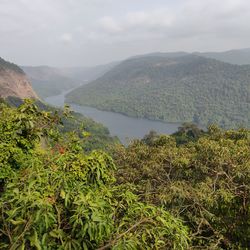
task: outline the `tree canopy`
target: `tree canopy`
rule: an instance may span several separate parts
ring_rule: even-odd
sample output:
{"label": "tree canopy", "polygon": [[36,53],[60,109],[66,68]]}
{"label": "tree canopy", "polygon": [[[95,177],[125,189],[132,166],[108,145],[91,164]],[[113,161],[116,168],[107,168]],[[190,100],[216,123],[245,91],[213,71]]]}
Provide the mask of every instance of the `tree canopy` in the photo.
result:
{"label": "tree canopy", "polygon": [[84,152],[82,140],[74,133],[61,134],[55,124],[60,123],[60,117],[49,112],[40,111],[31,102],[27,101],[18,108],[13,108],[2,104],[0,108],[1,117],[0,124],[0,178],[1,182],[0,199],[0,249],[7,249],[142,249],[164,248],[175,249],[186,249],[189,243],[188,230],[181,220],[162,208],[141,201],[131,185],[117,183],[114,175],[116,168],[111,157],[101,151]]}

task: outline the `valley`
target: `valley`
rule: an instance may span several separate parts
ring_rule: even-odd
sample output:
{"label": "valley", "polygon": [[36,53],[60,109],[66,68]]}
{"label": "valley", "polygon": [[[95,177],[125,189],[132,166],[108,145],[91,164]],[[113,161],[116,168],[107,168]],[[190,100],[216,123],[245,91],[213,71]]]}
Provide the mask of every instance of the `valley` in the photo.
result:
{"label": "valley", "polygon": [[250,0],[125,0],[0,0],[0,250],[250,250],[250,31]]}
{"label": "valley", "polygon": [[[129,142],[134,139],[141,139],[152,130],[160,134],[171,134],[177,131],[179,126],[182,124],[178,123],[166,123],[158,121],[154,121],[146,119],[129,117],[118,113],[99,110],[91,107],[83,106],[75,104],[70,104],[70,108],[74,111],[92,119],[97,122],[102,124],[109,129],[111,136],[117,136],[123,144],[128,145]],[[56,107],[63,107],[65,103],[65,96],[70,90],[58,95],[45,98],[45,100],[47,103]]]}
{"label": "valley", "polygon": [[[180,53],[168,54],[155,53],[150,55],[135,56],[111,67],[100,75],[82,82],[87,83],[79,86],[75,71],[62,76],[58,69],[44,68],[34,69],[33,79],[15,64],[0,59],[0,210],[0,249],[7,249],[55,249],[118,249],[249,249],[249,184],[250,140],[249,121],[249,65],[236,65],[201,56]],[[30,86],[38,89],[39,96]],[[244,124],[244,128],[234,129]],[[71,106],[65,105],[69,101]]]}

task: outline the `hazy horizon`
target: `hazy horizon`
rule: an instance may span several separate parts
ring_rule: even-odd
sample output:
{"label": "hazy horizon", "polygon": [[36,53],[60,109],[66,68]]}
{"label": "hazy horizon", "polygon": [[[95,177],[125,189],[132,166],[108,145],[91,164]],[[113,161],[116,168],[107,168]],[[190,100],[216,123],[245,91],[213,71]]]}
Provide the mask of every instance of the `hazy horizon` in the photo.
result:
{"label": "hazy horizon", "polygon": [[56,67],[73,67],[80,66],[84,67],[104,64],[125,59],[131,56],[156,52],[168,52],[183,51],[190,52],[225,51],[250,47],[250,2],[245,0],[223,0],[219,1],[211,0],[157,0],[153,1],[129,0],[125,1],[117,0],[56,0],[52,1],[46,0],[0,0],[0,56],[19,65],[30,66],[37,66],[46,65]]}
{"label": "hazy horizon", "polygon": [[[143,55],[148,55],[156,53],[173,53],[184,52],[192,54],[193,53],[208,53],[212,52],[216,53],[225,52],[235,51],[242,50],[250,50],[250,48],[235,48],[237,49],[231,48],[233,49],[225,50],[221,50],[215,51],[217,50],[211,51],[180,51],[182,50],[176,51],[158,51],[146,52],[142,54],[135,54],[125,57],[122,58],[118,60],[109,61],[95,64],[91,65],[74,65],[62,66],[45,64],[37,65],[20,65],[18,66],[25,67],[41,67],[60,68],[93,68],[91,67],[106,65],[122,61],[123,61],[130,58]],[[11,62],[14,63],[16,62]]]}

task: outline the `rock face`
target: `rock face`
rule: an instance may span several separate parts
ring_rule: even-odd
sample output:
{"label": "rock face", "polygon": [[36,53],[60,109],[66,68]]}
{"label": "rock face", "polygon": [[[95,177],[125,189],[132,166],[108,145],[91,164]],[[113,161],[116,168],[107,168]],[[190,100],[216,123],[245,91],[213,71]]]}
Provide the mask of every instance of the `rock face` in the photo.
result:
{"label": "rock face", "polygon": [[23,70],[16,65],[8,62],[0,58],[0,97],[5,98],[11,96],[19,97],[20,99],[29,98],[39,99],[37,95],[32,88],[30,83]]}

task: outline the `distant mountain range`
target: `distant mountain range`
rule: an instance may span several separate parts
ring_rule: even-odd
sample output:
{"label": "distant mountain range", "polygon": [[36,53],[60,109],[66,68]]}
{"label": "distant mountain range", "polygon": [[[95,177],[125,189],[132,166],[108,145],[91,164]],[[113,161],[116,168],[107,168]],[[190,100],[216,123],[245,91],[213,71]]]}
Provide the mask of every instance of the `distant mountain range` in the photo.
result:
{"label": "distant mountain range", "polygon": [[[234,127],[242,125],[246,126],[250,126],[250,65],[236,65],[209,58],[216,55],[223,59],[229,52],[218,54],[207,53],[201,56],[194,53],[190,54],[182,52],[176,53],[156,53],[148,55],[137,56],[124,61],[114,67],[98,79],[76,89],[67,95],[67,101],[83,105],[93,106],[100,109],[122,113],[131,116],[171,122],[193,122],[204,125],[215,123],[225,127]],[[232,57],[235,62],[240,58]],[[238,55],[243,53],[241,50]],[[245,53],[250,52],[247,49]]]}
{"label": "distant mountain range", "polygon": [[17,65],[4,60],[4,59],[0,58],[0,97],[2,98],[13,97],[17,97],[22,99],[27,98],[33,98],[38,99],[38,97],[34,91],[33,90],[30,83],[22,69],[18,66]]}
{"label": "distant mountain range", "polygon": [[250,64],[250,48],[248,48],[246,49],[233,50],[222,52],[211,52],[199,53],[195,53],[195,54],[210,58],[216,59],[221,61],[233,64],[243,65],[246,64]]}
{"label": "distant mountain range", "polygon": [[[90,67],[72,67],[58,68],[46,66],[23,66],[21,67],[28,76],[31,82],[33,87],[38,94],[41,98],[45,98],[49,96],[57,95],[63,92],[77,87],[83,85],[96,79],[100,77],[107,72],[117,65],[122,62],[112,62],[107,64]],[[173,58],[183,56],[190,54],[198,55],[209,58],[213,58],[225,62],[242,65],[245,64],[250,64],[250,49],[243,49],[239,50],[234,50],[223,52],[207,52],[203,53],[199,52],[190,53],[184,52],[179,52],[163,53],[159,52],[143,55],[139,55],[129,58],[132,59],[145,57],[164,57]]]}
{"label": "distant mountain range", "polygon": [[173,58],[187,55],[191,54],[214,59],[227,63],[241,65],[250,64],[250,48],[245,49],[232,50],[220,52],[196,52],[190,53],[181,51],[179,52],[173,52],[167,53],[158,52],[142,55],[138,55],[130,58],[149,57],[155,56]]}
{"label": "distant mountain range", "polygon": [[22,68],[27,75],[32,84],[32,85],[34,89],[38,94],[41,98],[46,98],[46,97],[60,94],[60,93],[69,89],[74,88],[80,85],[80,83],[71,78],[64,75],[59,69],[51,67],[45,66],[29,67],[25,67],[23,66]]}
{"label": "distant mountain range", "polygon": [[100,65],[92,67],[78,67],[58,68],[46,66],[23,66],[21,67],[28,76],[31,82],[33,87],[38,94],[41,98],[45,98],[49,96],[57,95],[61,93],[70,89],[75,88],[86,83],[95,79],[101,76],[117,64],[116,62],[104,65]]}

